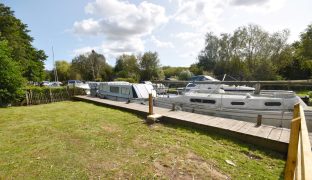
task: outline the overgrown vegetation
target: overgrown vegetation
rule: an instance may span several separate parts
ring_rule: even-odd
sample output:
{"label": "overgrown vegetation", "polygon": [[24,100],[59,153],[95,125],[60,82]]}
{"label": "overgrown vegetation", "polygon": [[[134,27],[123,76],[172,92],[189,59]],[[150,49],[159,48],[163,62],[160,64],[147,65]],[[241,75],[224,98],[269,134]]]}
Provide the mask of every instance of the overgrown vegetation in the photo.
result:
{"label": "overgrown vegetation", "polygon": [[10,55],[11,61],[15,62],[19,65],[21,73],[28,81],[34,81],[36,82],[44,80],[45,76],[44,67],[44,62],[47,57],[44,52],[45,51],[35,49],[32,45],[33,38],[29,34],[30,30],[28,29],[26,24],[23,23],[18,19],[14,16],[14,12],[10,8],[5,6],[4,4],[0,3],[0,41],[4,40],[8,42],[8,48],[12,51]]}
{"label": "overgrown vegetation", "polygon": [[[285,162],[282,155],[233,140],[226,137],[217,135],[187,127],[177,126],[170,126],[159,124],[148,126],[142,122],[142,118],[129,113],[81,102],[62,102],[35,106],[0,109],[0,178],[9,179],[18,179],[22,178],[31,179],[85,179],[89,178],[104,179],[115,179],[162,178],[169,179],[186,178],[205,179],[209,178],[222,179],[229,177],[233,179],[282,179]],[[231,160],[235,166],[229,164],[224,160]]]}
{"label": "overgrown vegetation", "polygon": [[25,82],[24,79],[21,74],[20,69],[20,68],[17,63],[12,60],[11,56],[11,52],[8,46],[8,45],[7,41],[0,41],[0,107],[5,106],[6,106],[12,102],[16,101],[20,98],[23,93],[22,88]]}
{"label": "overgrown vegetation", "polygon": [[213,72],[215,76],[220,76],[227,74],[242,80],[267,80],[290,79],[306,79],[311,78],[312,72],[312,25],[309,25],[307,29],[300,35],[300,40],[292,44],[288,44],[287,41],[289,34],[288,30],[272,33],[266,31],[257,25],[250,25],[237,28],[232,34],[228,33],[223,33],[218,36],[214,35],[212,31],[206,34],[205,47],[198,56],[198,61],[197,66],[203,68],[203,70]]}

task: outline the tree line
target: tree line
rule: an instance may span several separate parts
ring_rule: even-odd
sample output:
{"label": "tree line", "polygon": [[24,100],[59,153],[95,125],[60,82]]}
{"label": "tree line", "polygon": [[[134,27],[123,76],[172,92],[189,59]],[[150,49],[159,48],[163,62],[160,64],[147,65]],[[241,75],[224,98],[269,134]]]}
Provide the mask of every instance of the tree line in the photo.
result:
{"label": "tree line", "polygon": [[[70,79],[73,79],[89,81],[110,81],[114,80],[134,82],[153,80],[164,79],[164,74],[160,64],[159,58],[157,52],[146,52],[142,55],[133,55],[123,54],[117,57],[115,66],[113,67],[106,62],[105,56],[96,52],[93,49],[91,52],[79,55],[74,58],[70,63],[64,60],[62,61],[56,61],[55,66],[58,78],[58,80],[64,82]],[[55,68],[51,71],[47,71],[50,80],[55,80]]]}
{"label": "tree line", "polygon": [[239,27],[232,33],[223,33],[218,36],[211,32],[207,33],[205,39],[205,46],[198,56],[198,62],[193,66],[196,66],[204,71],[211,72],[216,76],[220,76],[224,74],[228,74],[240,80],[259,80],[300,79],[306,79],[311,78],[312,72],[312,24],[307,27],[307,28],[300,36],[300,40],[290,44],[287,42],[289,35],[289,30],[284,30],[273,33],[269,33],[257,25],[251,25]]}

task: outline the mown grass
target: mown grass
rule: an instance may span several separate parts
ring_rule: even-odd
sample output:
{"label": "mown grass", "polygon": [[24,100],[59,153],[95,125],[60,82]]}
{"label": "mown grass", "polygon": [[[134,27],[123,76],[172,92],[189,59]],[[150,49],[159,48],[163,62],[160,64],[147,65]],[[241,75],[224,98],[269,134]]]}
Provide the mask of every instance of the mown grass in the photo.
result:
{"label": "mown grass", "polygon": [[[227,178],[238,179],[281,179],[285,162],[281,154],[259,148],[224,137],[203,131],[181,126],[157,124],[150,126],[143,123],[142,118],[132,114],[112,109],[81,102],[61,102],[51,104],[23,107],[15,107],[0,109],[0,179],[16,178],[21,179],[87,179],[94,178],[99,179],[126,178],[133,179],[144,178],[148,179],[157,178],[174,179],[178,178],[189,179],[223,179]],[[231,160],[236,166],[228,164],[225,160]]]}

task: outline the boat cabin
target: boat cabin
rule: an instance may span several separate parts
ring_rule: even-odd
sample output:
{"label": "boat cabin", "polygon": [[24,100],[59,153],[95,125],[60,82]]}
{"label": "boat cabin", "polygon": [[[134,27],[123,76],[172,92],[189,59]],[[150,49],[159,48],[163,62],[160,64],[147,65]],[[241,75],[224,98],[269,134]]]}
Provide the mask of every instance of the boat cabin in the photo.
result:
{"label": "boat cabin", "polygon": [[101,82],[103,83],[99,83],[98,90],[98,95],[100,98],[104,98],[121,101],[125,101],[135,99],[148,99],[149,94],[150,92],[154,96],[157,94],[154,90],[152,85],[146,84],[134,84],[127,82]]}

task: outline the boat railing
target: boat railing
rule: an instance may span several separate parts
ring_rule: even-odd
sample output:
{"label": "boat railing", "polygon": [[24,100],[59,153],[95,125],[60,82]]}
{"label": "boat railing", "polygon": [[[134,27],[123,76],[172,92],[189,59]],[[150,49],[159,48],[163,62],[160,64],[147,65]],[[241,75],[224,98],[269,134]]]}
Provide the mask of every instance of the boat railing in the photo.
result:
{"label": "boat railing", "polygon": [[291,122],[291,128],[288,148],[288,152],[286,165],[285,172],[285,180],[302,179],[312,179],[312,158],[311,145],[309,139],[308,131],[305,117],[303,108],[299,103],[294,106],[293,118]]}

